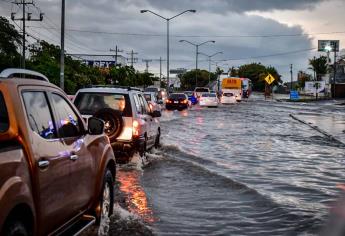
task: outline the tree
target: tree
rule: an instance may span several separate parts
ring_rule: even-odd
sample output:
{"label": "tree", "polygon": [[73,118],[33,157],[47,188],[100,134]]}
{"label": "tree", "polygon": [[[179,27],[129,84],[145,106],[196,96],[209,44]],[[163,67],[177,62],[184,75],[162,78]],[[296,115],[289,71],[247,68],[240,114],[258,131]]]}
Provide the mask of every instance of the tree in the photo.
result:
{"label": "tree", "polygon": [[14,26],[10,24],[8,20],[0,15],[0,73],[3,69],[11,67],[19,67],[20,65],[20,55],[18,52],[18,46],[21,45],[21,36]]}
{"label": "tree", "polygon": [[[197,72],[198,78],[197,76],[198,82],[196,86],[196,70],[191,70],[179,76],[181,84],[181,88],[185,90],[194,90],[195,87],[204,87],[208,85],[209,79],[209,72],[205,70],[198,70]],[[210,73],[210,82],[215,81],[217,78],[217,74],[220,71],[218,71],[215,73]]]}
{"label": "tree", "polygon": [[328,60],[326,56],[321,56],[317,58],[315,57],[314,57],[311,59],[309,59],[309,65],[311,66],[310,69],[312,69],[316,75],[316,78],[314,78],[318,81],[320,81],[322,76],[326,74],[327,74],[328,69],[327,68],[327,60]]}

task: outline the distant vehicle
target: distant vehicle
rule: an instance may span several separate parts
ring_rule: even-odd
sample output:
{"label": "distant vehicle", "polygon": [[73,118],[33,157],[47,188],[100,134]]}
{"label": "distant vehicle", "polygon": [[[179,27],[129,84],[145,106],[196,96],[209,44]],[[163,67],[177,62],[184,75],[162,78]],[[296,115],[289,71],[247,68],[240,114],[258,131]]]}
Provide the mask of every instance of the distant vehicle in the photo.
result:
{"label": "distant vehicle", "polygon": [[170,95],[166,101],[166,109],[169,110],[178,110],[180,111],[188,108],[189,104],[187,95],[183,93],[172,93],[174,94],[170,94]]}
{"label": "distant vehicle", "polygon": [[33,71],[18,69],[8,69],[0,73],[0,194],[0,235],[8,236],[29,235],[75,235],[97,222],[103,229],[99,228],[100,232],[105,233],[110,215],[112,214],[114,201],[114,189],[116,168],[115,157],[108,138],[104,133],[104,122],[94,117],[89,118],[87,124],[83,120],[81,115],[62,90],[53,84],[43,75]]}
{"label": "distant vehicle", "polygon": [[220,102],[223,104],[235,104],[237,102],[236,99],[235,95],[233,93],[229,92],[223,92],[221,98],[220,97]]}
{"label": "distant vehicle", "polygon": [[252,90],[252,83],[250,79],[246,78],[241,78],[242,82],[242,98],[249,98],[251,94]]}
{"label": "distant vehicle", "polygon": [[241,78],[231,77],[229,78],[224,78],[222,81],[222,93],[231,94],[233,94],[234,97],[235,95],[236,101],[240,102],[242,99],[242,80]]}
{"label": "distant vehicle", "polygon": [[162,116],[160,111],[151,110],[143,94],[139,89],[135,88],[115,86],[94,86],[90,88],[81,89],[77,92],[74,103],[81,113],[85,118],[94,116],[105,121],[105,132],[108,136],[114,151],[117,162],[126,163],[132,159],[134,153],[138,152],[142,157],[147,150],[153,147],[158,147],[160,144],[160,123],[158,117]]}
{"label": "distant vehicle", "polygon": [[159,88],[155,87],[148,87],[144,89],[144,92],[153,92],[157,94],[158,96]]}
{"label": "distant vehicle", "polygon": [[161,107],[159,103],[158,105],[158,102],[156,94],[153,92],[144,92],[143,94],[145,98],[148,103],[151,110],[154,111],[161,111]]}
{"label": "distant vehicle", "polygon": [[200,96],[199,104],[200,106],[213,107],[218,107],[219,100],[218,99],[216,93],[203,93],[201,97]]}
{"label": "distant vehicle", "polygon": [[194,105],[197,104],[198,100],[197,99],[194,95],[194,92],[192,91],[186,91],[184,92],[188,97],[189,102],[190,100],[190,105]]}
{"label": "distant vehicle", "polygon": [[199,101],[199,99],[203,93],[209,93],[210,91],[210,89],[206,87],[196,87],[194,91],[194,95]]}

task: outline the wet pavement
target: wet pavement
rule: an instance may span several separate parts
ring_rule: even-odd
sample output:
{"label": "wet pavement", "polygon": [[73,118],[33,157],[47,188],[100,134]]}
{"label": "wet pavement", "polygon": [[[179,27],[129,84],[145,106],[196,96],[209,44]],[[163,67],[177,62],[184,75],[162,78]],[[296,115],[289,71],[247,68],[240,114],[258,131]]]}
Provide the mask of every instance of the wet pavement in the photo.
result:
{"label": "wet pavement", "polygon": [[[180,112],[165,112],[161,120],[163,145],[161,149],[152,151],[148,156],[148,163],[120,167],[118,174],[118,182],[122,200],[117,212],[129,225],[133,220],[141,222],[136,235],[306,235],[318,234],[327,222],[330,208],[343,192],[336,186],[345,182],[343,168],[345,164],[344,145],[331,139],[313,128],[291,118],[290,113],[330,133],[343,141],[344,136],[342,132],[345,128],[344,120],[344,106],[339,106],[333,101],[313,103],[295,103],[266,100],[259,96],[254,96],[246,102],[215,108],[203,108],[195,107],[191,110]],[[123,213],[121,209],[127,209],[132,218]],[[120,234],[113,228],[112,235]],[[135,225],[131,234],[135,235]]]}

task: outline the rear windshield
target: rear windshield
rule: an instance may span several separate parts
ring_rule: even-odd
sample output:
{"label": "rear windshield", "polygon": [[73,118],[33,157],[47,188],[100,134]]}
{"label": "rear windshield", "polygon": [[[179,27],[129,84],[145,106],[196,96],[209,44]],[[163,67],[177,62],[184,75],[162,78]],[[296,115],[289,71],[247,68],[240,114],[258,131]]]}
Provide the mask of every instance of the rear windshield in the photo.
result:
{"label": "rear windshield", "polygon": [[158,88],[147,88],[143,91],[146,92],[158,92]]}
{"label": "rear windshield", "polygon": [[2,94],[0,91],[0,133],[5,132],[8,128],[9,126],[9,122],[8,115],[4,99]]}
{"label": "rear windshield", "polygon": [[207,88],[197,88],[196,87],[195,92],[209,92],[209,89]]}
{"label": "rear windshield", "polygon": [[168,97],[171,99],[186,99],[186,95],[184,94],[172,94]]}
{"label": "rear windshield", "polygon": [[216,94],[215,93],[211,93],[210,92],[209,97],[216,97]]}
{"label": "rear windshield", "polygon": [[128,117],[132,117],[132,111],[128,94],[108,93],[91,93],[83,92],[78,94],[76,98],[74,103],[79,110],[83,115],[93,115],[101,109],[105,108],[109,108],[123,112],[123,116]]}
{"label": "rear windshield", "polygon": [[224,93],[223,96],[230,97],[234,96],[233,93]]}

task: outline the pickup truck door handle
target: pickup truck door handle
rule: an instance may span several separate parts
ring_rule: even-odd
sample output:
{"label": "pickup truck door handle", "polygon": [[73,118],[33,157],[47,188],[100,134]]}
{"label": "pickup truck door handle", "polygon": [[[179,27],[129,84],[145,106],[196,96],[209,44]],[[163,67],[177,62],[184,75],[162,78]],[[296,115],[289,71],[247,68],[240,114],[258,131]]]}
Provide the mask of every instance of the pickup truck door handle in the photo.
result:
{"label": "pickup truck door handle", "polygon": [[70,160],[75,161],[79,158],[78,155],[74,155],[76,154],[70,156]]}
{"label": "pickup truck door handle", "polygon": [[49,161],[45,160],[40,160],[42,161],[38,161],[38,164],[39,168],[43,169],[48,167],[50,163]]}

